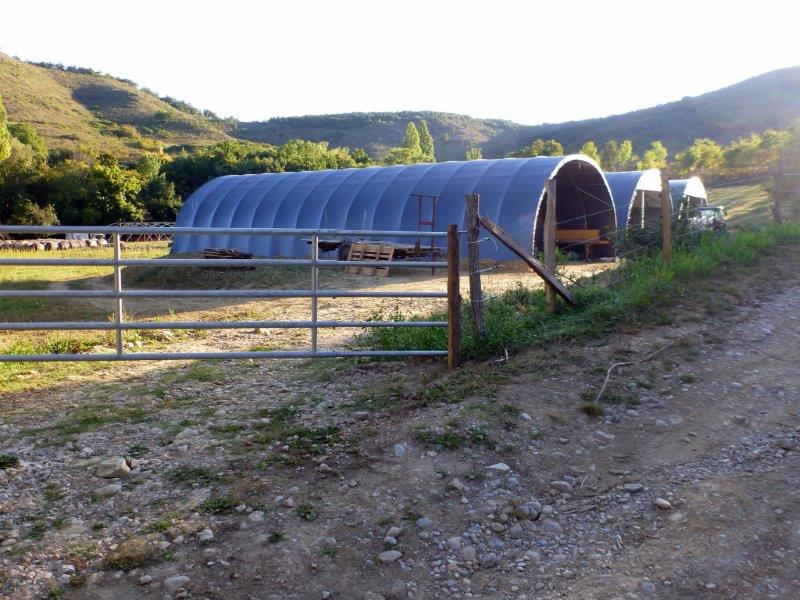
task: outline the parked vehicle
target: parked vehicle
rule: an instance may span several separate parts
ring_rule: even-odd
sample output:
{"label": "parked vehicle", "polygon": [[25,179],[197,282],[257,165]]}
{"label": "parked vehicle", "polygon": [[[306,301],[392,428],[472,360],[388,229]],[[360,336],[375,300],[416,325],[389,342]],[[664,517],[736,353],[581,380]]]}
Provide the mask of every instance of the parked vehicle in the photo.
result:
{"label": "parked vehicle", "polygon": [[711,230],[720,232],[724,232],[727,228],[725,210],[724,206],[704,206],[695,208],[693,213],[689,220],[692,228],[703,230]]}

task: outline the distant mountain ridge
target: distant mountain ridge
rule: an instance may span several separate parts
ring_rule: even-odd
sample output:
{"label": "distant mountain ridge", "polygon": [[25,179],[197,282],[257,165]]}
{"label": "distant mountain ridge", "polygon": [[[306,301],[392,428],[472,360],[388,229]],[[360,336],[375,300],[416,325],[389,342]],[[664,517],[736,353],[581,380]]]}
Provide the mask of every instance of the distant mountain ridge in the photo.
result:
{"label": "distant mountain ridge", "polygon": [[800,66],[770,72],[706,94],[620,115],[554,124],[524,125],[501,119],[480,119],[458,114],[428,111],[357,113],[275,118],[265,121],[248,122],[210,118],[182,102],[161,98],[129,81],[81,69],[34,65],[0,53],[0,89],[10,120],[32,123],[51,147],[83,152],[108,152],[126,160],[158,146],[200,146],[237,138],[261,143],[280,144],[294,138],[328,142],[332,145],[366,149],[373,157],[381,158],[389,148],[400,144],[408,121],[426,120],[434,137],[439,160],[462,160],[470,147],[480,147],[485,158],[505,156],[538,138],[559,140],[568,151],[576,151],[590,138],[600,145],[609,139],[631,139],[639,152],[652,140],[661,139],[673,153],[685,148],[696,138],[708,137],[723,143],[740,136],[770,128],[784,128],[800,117]]}
{"label": "distant mountain ridge", "polygon": [[330,140],[332,144],[366,148],[370,153],[379,155],[389,147],[399,144],[408,120],[426,119],[437,144],[437,155],[440,160],[460,160],[469,146],[480,146],[485,157],[502,157],[537,139],[558,139],[568,151],[577,151],[586,140],[593,140],[600,145],[610,139],[631,139],[637,150],[643,149],[653,140],[660,139],[673,153],[688,147],[694,139],[708,137],[721,143],[770,128],[786,128],[800,117],[800,67],[792,67],[767,73],[706,94],[619,115],[570,122],[529,126],[498,119],[477,119],[461,115],[431,112],[364,113],[277,118],[262,122],[239,123],[231,133],[240,138],[269,143],[279,143],[293,137],[315,140]]}

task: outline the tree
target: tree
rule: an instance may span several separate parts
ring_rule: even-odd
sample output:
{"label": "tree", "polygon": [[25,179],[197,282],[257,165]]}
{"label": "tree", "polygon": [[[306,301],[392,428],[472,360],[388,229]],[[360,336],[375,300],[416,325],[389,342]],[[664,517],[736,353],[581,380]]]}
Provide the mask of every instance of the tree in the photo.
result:
{"label": "tree", "polygon": [[481,148],[479,147],[471,147],[465,152],[465,157],[467,161],[483,159]]}
{"label": "tree", "polygon": [[6,160],[11,154],[11,137],[7,125],[7,121],[5,108],[2,100],[2,96],[0,96],[0,162]]}
{"label": "tree", "polygon": [[46,165],[48,158],[48,148],[36,129],[32,125],[25,123],[8,123],[8,129],[9,133],[20,142],[30,147],[33,153],[34,158],[38,168],[41,169]]}
{"label": "tree", "polygon": [[619,163],[618,159],[619,149],[619,145],[616,140],[612,139],[607,141],[604,145],[601,154],[600,162],[603,169],[609,171],[615,171],[619,170]]}
{"label": "tree", "polygon": [[41,207],[35,202],[28,198],[19,198],[15,204],[13,212],[11,216],[8,220],[9,224],[44,226],[50,226],[59,225],[59,220],[53,205],[47,204]]}
{"label": "tree", "polygon": [[600,154],[600,162],[603,168],[608,171],[623,171],[634,167],[637,161],[633,153],[633,146],[631,140],[624,140],[621,144],[613,139],[605,143]]}
{"label": "tree", "polygon": [[429,130],[427,122],[424,120],[420,120],[418,130],[419,134],[421,151],[425,158],[430,162],[436,162],[434,140]]}
{"label": "tree", "polygon": [[601,159],[600,153],[594,141],[590,140],[583,144],[579,152],[591,158],[599,163]]}
{"label": "tree", "polygon": [[421,154],[422,152],[420,135],[416,127],[413,122],[409,122],[407,125],[402,146],[408,150],[413,154]]}
{"label": "tree", "polygon": [[174,221],[182,203],[181,198],[176,194],[175,185],[166,179],[165,173],[160,173],[144,184],[138,196],[138,201],[145,211],[145,216],[148,220],[163,221]]}
{"label": "tree", "polygon": [[146,153],[140,157],[136,164],[136,170],[139,174],[144,182],[150,181],[158,175],[161,170],[162,165],[162,161],[161,157],[153,153]]}
{"label": "tree", "polygon": [[[413,164],[423,162],[430,162],[434,159],[423,153],[421,143],[419,132],[413,122],[408,122],[406,129],[404,139],[401,146],[390,148],[384,161],[386,165]],[[431,148],[433,143],[431,139]]]}
{"label": "tree", "polygon": [[662,169],[667,167],[668,161],[668,151],[661,141],[657,140],[652,142],[651,143],[650,148],[646,151],[637,166],[638,170],[642,170],[655,168]]}
{"label": "tree", "polygon": [[89,193],[81,215],[83,223],[88,225],[107,224],[118,221],[140,221],[144,219],[145,211],[137,200],[142,184],[137,172],[124,169],[112,157],[101,157],[96,164],[92,166],[88,176]]}
{"label": "tree", "polygon": [[562,156],[564,152],[563,146],[556,140],[552,139],[547,141],[540,139],[535,139],[529,147],[525,147],[518,151],[512,154],[512,156],[517,157],[555,156]]}
{"label": "tree", "polygon": [[629,169],[633,168],[636,163],[637,163],[638,159],[634,153],[632,140],[624,140],[619,146],[617,157],[617,165],[620,170]]}
{"label": "tree", "polygon": [[714,170],[722,168],[725,164],[725,154],[721,146],[712,140],[707,138],[695,139],[691,146],[676,156],[676,162],[680,170],[685,173],[707,170]]}

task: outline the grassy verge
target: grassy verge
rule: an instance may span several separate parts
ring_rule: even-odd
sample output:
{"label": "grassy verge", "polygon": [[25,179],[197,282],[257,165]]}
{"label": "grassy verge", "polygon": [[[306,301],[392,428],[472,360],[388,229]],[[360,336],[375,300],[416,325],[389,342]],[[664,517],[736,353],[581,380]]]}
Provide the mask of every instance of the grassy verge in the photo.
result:
{"label": "grassy verge", "polygon": [[729,228],[764,226],[772,222],[772,201],[767,188],[769,182],[766,180],[762,182],[740,185],[733,185],[716,187],[710,190],[710,199],[713,204],[725,206],[727,211],[727,220]]}
{"label": "grassy verge", "polygon": [[[606,333],[621,322],[657,322],[664,308],[685,292],[696,281],[713,274],[724,267],[753,264],[783,244],[800,244],[800,224],[787,224],[722,236],[710,235],[703,238],[696,248],[676,251],[670,264],[665,264],[657,257],[646,257],[625,262],[604,282],[590,282],[571,288],[578,306],[563,309],[556,315],[548,314],[543,291],[519,287],[486,301],[484,314],[488,333],[485,339],[478,340],[465,306],[463,312],[462,356],[467,359],[482,359],[553,341],[594,337]],[[429,328],[374,329],[361,337],[361,342],[372,347],[389,350],[414,349],[442,349],[446,347],[446,334],[444,330]],[[404,317],[398,313],[389,317],[397,319],[440,320],[446,317],[442,314]]]}

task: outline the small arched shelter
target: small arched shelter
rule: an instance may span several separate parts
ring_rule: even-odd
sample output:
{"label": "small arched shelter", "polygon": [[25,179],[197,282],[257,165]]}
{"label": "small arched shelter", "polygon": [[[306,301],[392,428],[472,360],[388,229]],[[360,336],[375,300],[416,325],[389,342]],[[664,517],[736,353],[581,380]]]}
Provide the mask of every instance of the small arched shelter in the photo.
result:
{"label": "small arched shelter", "polygon": [[622,229],[633,228],[647,229],[659,226],[661,214],[661,200],[660,195],[662,187],[660,169],[649,169],[641,171],[606,173],[606,178],[611,189],[615,207],[618,226]]}
{"label": "small arched shelter", "polygon": [[706,189],[701,179],[695,176],[687,179],[679,180],[670,180],[669,182],[673,208],[673,212],[678,212],[682,210],[689,210],[708,205],[708,197]]}
{"label": "small arched shelter", "polygon": [[[213,179],[194,192],[181,209],[175,225],[191,227],[242,227],[416,231],[430,226],[420,226],[420,221],[430,219],[431,204],[425,205],[421,216],[418,195],[437,197],[436,230],[445,231],[448,225],[465,223],[465,195],[476,193],[481,196],[481,212],[506,230],[520,245],[530,250],[542,247],[546,180],[556,179],[558,228],[609,231],[617,228],[611,194],[602,171],[594,161],[582,154],[564,157],[511,158],[320,171],[227,176]],[[295,257],[308,255],[309,245],[300,237],[217,235],[179,235],[174,240],[172,253],[196,252],[211,247],[236,249],[265,257]],[[502,260],[517,258],[504,247],[490,242],[482,244],[481,257]],[[606,246],[604,252],[613,253],[613,247]]]}

